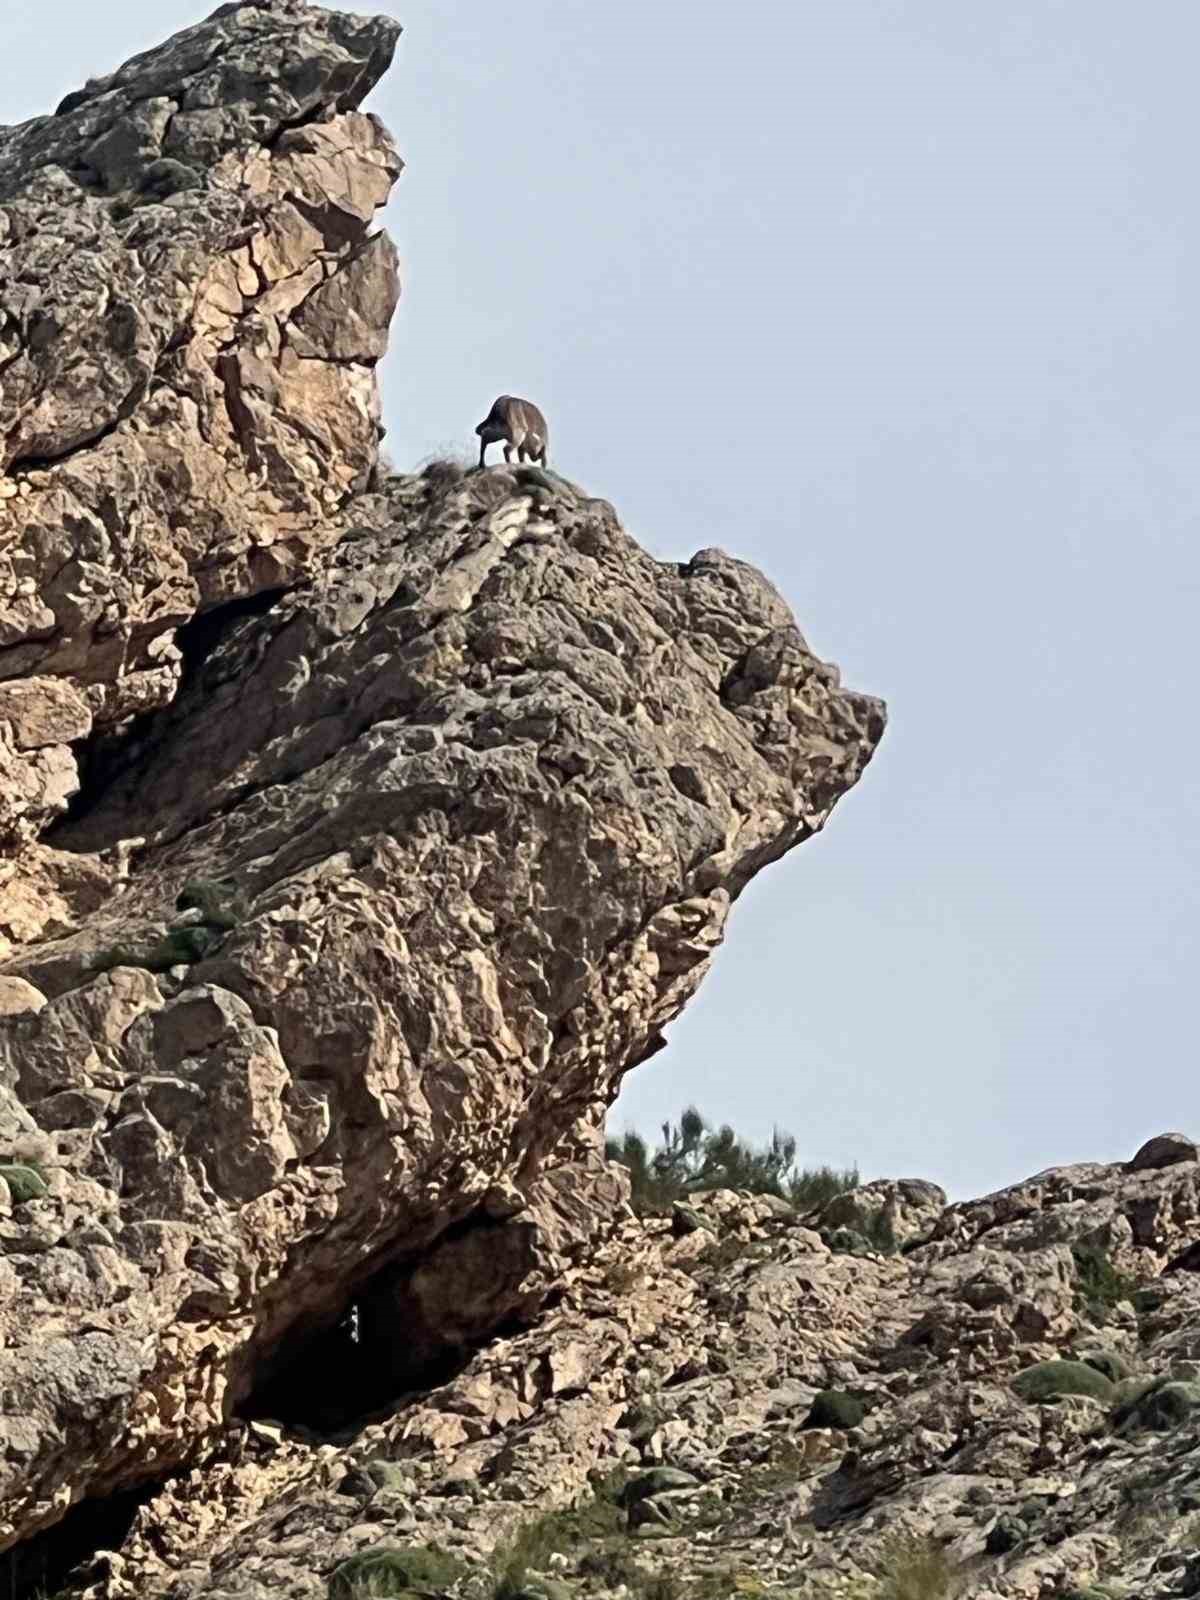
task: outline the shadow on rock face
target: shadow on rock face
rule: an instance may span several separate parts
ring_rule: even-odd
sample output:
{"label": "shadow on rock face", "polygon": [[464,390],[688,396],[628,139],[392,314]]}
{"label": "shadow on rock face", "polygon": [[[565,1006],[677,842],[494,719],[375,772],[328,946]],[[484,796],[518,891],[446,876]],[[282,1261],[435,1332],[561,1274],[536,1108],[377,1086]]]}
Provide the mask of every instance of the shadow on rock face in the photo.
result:
{"label": "shadow on rock face", "polygon": [[54,1595],[69,1581],[83,1581],[98,1551],[117,1550],[126,1537],[140,1508],[153,1496],[160,1484],[154,1482],[104,1498],[86,1499],[69,1511],[63,1520],[0,1554],[0,1593],[8,1600],[32,1600],[32,1597]]}
{"label": "shadow on rock face", "polygon": [[238,1410],[244,1419],[268,1418],[328,1436],[348,1433],[404,1398],[452,1380],[486,1341],[526,1327],[545,1297],[541,1291],[524,1295],[520,1287],[537,1266],[535,1225],[472,1220],[447,1234],[421,1262],[387,1266],[367,1282],[333,1320],[299,1327],[287,1337],[265,1363],[263,1375]]}

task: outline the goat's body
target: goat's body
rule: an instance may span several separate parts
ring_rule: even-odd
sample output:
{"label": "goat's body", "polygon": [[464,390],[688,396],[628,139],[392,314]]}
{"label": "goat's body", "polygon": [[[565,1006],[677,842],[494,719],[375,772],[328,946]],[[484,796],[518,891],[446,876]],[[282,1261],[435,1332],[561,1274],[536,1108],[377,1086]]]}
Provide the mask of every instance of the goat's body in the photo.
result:
{"label": "goat's body", "polygon": [[544,415],[532,402],[511,396],[501,396],[494,402],[488,415],[475,430],[481,441],[479,466],[485,465],[485,455],[488,444],[503,441],[505,461],[511,463],[514,449],[519,461],[531,460],[546,466],[548,446],[548,431]]}

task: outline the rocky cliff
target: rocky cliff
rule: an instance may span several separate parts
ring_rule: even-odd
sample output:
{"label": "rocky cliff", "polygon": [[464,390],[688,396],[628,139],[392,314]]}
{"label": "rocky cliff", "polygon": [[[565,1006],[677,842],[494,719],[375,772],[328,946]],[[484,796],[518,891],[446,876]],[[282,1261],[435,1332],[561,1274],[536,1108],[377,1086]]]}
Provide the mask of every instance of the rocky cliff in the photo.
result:
{"label": "rocky cliff", "polygon": [[[875,750],[884,712],[810,654],[781,598],[753,569],[713,548],[682,565],[654,562],[627,537],[611,506],[540,470],[380,472],[376,371],[397,297],[394,250],[372,222],[402,166],[384,129],[358,106],[390,61],[397,28],[287,0],[245,0],[68,96],[54,114],[0,133],[0,1538],[11,1593],[53,1588],[78,1556],[123,1546],[98,1582],[113,1593],[151,1594],[181,1570],[211,1574],[269,1506],[310,1505],[312,1460],[354,1465],[342,1446],[283,1447],[249,1479],[240,1460],[268,1414],[332,1440],[384,1410],[417,1452],[488,1439],[516,1452],[544,1384],[531,1378],[466,1424],[438,1400],[397,1411],[400,1395],[452,1380],[500,1330],[514,1340],[608,1250],[630,1243],[622,1183],[598,1151],[603,1115],[628,1067],[649,1057],[708,969],[736,897],[755,873],[819,829]],[[587,1388],[594,1341],[627,1336],[606,1312],[548,1358],[549,1395]],[[322,1593],[339,1528],[293,1556]],[[612,1400],[594,1409],[598,1453]]]}

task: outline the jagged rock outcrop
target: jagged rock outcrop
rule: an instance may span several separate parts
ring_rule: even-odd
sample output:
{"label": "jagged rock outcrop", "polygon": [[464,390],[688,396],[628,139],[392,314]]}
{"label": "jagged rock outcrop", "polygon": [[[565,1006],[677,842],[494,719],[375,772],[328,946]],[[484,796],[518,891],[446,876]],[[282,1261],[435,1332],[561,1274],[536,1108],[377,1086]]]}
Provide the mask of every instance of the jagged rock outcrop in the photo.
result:
{"label": "jagged rock outcrop", "polygon": [[0,711],[12,731],[0,747],[0,772],[30,750],[24,784],[8,781],[0,828],[26,838],[65,798],[64,756],[44,757],[81,737],[80,719],[110,724],[169,702],[182,669],[175,633],[204,606],[296,581],[337,538],[337,511],[365,482],[377,457],[378,407],[374,375],[396,298],[394,247],[370,226],[401,168],[387,133],[355,108],[389,63],[399,28],[386,18],[353,18],[289,0],[234,5],[66,99],[55,114],[0,133],[0,679],[34,679],[21,704],[10,693]]}
{"label": "jagged rock outcrop", "polygon": [[539,470],[378,476],[376,364],[395,302],[394,255],[370,224],[400,168],[387,133],[357,105],[390,59],[396,27],[283,0],[236,4],[66,100],[55,115],[0,134],[0,595],[0,829],[0,1286],[0,1547],[56,1522],[77,1500],[113,1494],[205,1457],[240,1410],[252,1415],[304,1373],[329,1374],[348,1311],[376,1382],[338,1394],[342,1421],[453,1360],[500,1323],[530,1317],[622,1219],[621,1185],[598,1155],[599,1123],[623,1072],[650,1055],[707,970],[737,895],[756,872],[817,831],[872,757],[884,712],[809,653],[784,602],[755,571],[713,548],[682,565],[654,562],[626,536],[610,506]]}

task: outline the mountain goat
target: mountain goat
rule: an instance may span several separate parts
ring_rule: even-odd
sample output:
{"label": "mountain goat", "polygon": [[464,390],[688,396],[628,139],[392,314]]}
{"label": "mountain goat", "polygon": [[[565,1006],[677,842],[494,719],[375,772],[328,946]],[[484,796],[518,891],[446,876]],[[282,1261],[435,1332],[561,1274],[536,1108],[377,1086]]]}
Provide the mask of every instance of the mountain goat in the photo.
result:
{"label": "mountain goat", "polygon": [[547,461],[548,431],[544,416],[532,402],[512,396],[500,396],[493,404],[486,418],[474,429],[481,440],[479,466],[484,466],[488,444],[504,441],[504,455],[507,463],[511,463],[514,449],[519,461],[531,460],[545,466]]}

